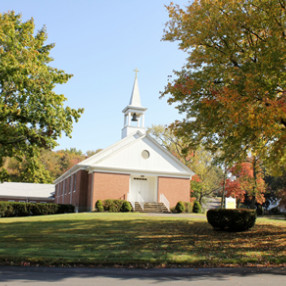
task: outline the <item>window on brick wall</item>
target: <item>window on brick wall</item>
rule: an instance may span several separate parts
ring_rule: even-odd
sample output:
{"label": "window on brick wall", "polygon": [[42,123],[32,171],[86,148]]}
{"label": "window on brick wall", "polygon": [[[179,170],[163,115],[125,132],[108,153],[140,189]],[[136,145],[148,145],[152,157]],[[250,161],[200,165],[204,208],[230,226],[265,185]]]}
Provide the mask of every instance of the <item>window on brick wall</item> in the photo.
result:
{"label": "window on brick wall", "polygon": [[76,185],[77,181],[76,183],[77,179],[76,181],[77,177],[75,173],[74,176],[74,182],[73,191],[76,192]]}
{"label": "window on brick wall", "polygon": [[65,179],[62,184],[62,196],[64,196],[65,190]]}
{"label": "window on brick wall", "polygon": [[74,178],[73,174],[71,177],[70,175],[70,181],[69,190],[69,194],[72,192],[73,188],[73,176]]}

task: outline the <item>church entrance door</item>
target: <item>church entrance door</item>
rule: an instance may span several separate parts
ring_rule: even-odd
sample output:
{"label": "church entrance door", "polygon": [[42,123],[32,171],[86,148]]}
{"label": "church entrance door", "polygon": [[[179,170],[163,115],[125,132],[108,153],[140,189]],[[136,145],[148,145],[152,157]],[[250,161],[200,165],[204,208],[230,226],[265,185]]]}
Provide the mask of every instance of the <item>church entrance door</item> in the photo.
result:
{"label": "church entrance door", "polygon": [[143,177],[131,176],[131,196],[135,202],[157,202],[156,180],[156,177]]}

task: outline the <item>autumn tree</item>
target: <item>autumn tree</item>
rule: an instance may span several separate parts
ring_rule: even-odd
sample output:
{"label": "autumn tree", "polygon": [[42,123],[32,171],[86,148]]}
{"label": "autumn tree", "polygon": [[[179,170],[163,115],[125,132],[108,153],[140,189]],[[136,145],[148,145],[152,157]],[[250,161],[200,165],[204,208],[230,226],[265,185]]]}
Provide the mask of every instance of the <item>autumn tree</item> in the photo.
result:
{"label": "autumn tree", "polygon": [[0,14],[0,160],[6,156],[32,158],[39,148],[46,148],[51,149],[55,147],[57,138],[63,133],[70,137],[71,135],[73,122],[78,120],[83,109],[73,109],[68,106],[64,107],[66,99],[64,95],[55,93],[54,89],[56,85],[65,83],[73,76],[49,65],[52,60],[50,53],[55,44],[46,44],[47,34],[44,28],[35,33],[35,27],[33,18],[22,23],[21,16],[11,12]]}
{"label": "autumn tree", "polygon": [[265,201],[264,195],[266,191],[266,185],[264,179],[264,174],[260,164],[256,157],[250,157],[246,162],[238,163],[233,167],[230,170],[232,177],[231,179],[227,179],[225,189],[227,193],[226,195],[234,197],[239,201],[237,202],[248,204],[250,207],[255,208],[255,205],[258,204],[262,205]]}
{"label": "autumn tree", "polygon": [[41,149],[39,153],[36,154],[32,157],[27,158],[24,156],[19,160],[14,157],[5,157],[3,160],[3,165],[0,169],[0,177],[1,181],[27,182],[44,183],[52,183],[56,178],[60,176],[69,169],[80,162],[89,157],[82,152],[82,151],[75,148],[71,148],[63,150],[53,151],[45,149]]}
{"label": "autumn tree", "polygon": [[162,95],[169,96],[169,104],[176,103],[178,110],[187,114],[186,119],[177,125],[181,130],[181,134],[189,138],[193,145],[201,144],[207,149],[215,153],[220,149],[226,157],[236,153],[235,161],[243,161],[247,156],[249,151],[274,170],[278,170],[286,162],[286,93],[285,89],[286,81],[285,59],[286,55],[285,42],[285,10],[286,4],[285,0],[196,0],[184,8],[171,3],[167,8],[170,20],[166,25],[163,40],[168,41],[177,41],[181,50],[185,51],[188,55],[186,63],[181,71],[175,72],[175,79],[169,82]]}

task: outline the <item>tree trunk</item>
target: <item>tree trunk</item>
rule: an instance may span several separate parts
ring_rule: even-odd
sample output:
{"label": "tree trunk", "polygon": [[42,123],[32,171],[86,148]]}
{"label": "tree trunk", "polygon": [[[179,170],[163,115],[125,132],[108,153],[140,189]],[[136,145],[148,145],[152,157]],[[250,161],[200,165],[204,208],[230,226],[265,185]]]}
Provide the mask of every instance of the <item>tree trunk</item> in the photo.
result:
{"label": "tree trunk", "polygon": [[255,157],[253,157],[253,164],[252,162],[253,168],[253,178],[254,180],[253,191],[251,203],[251,208],[254,209],[255,209],[256,198],[257,192],[257,174],[256,170],[257,158]]}
{"label": "tree trunk", "polygon": [[225,208],[225,187],[226,181],[227,169],[225,166],[223,181],[222,197],[221,202],[221,208]]}

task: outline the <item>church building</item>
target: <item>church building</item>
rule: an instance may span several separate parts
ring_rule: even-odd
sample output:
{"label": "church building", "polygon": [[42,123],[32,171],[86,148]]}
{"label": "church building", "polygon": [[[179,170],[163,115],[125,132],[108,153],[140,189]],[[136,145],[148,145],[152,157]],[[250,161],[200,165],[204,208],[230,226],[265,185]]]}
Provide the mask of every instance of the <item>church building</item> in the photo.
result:
{"label": "church building", "polygon": [[137,211],[144,211],[148,204],[161,205],[165,210],[169,210],[179,201],[190,201],[190,179],[194,172],[189,169],[148,134],[144,126],[144,117],[147,109],[141,105],[137,76],[136,72],[134,84],[129,104],[123,109],[124,119],[124,125],[122,131],[122,139],[116,143],[74,166],[69,170],[55,180],[56,189],[55,194],[55,202],[62,204],[71,204],[75,206],[78,211],[90,211],[94,209],[97,200],[114,199],[128,200]]}

